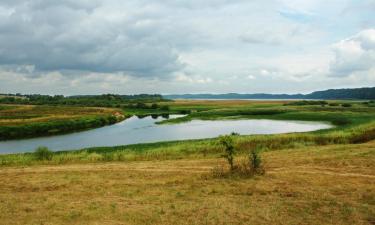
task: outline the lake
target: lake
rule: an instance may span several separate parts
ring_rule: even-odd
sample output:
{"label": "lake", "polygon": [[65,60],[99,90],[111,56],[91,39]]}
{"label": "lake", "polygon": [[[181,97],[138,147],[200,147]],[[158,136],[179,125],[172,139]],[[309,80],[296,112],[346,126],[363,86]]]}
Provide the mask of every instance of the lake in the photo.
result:
{"label": "lake", "polygon": [[[126,120],[113,125],[95,129],[63,135],[36,138],[19,140],[0,141],[0,153],[14,153],[34,151],[38,146],[45,146],[54,151],[63,150],[71,150],[91,147],[123,145],[164,141],[193,139],[212,138],[217,136],[234,132],[241,134],[272,134],[296,132],[305,132],[331,128],[332,125],[322,122],[287,121],[260,119],[219,120],[213,121],[194,120],[186,123],[157,125],[155,122],[166,119],[161,117],[155,118],[150,117],[140,118],[134,116]],[[170,118],[180,117],[180,115],[171,115]]]}

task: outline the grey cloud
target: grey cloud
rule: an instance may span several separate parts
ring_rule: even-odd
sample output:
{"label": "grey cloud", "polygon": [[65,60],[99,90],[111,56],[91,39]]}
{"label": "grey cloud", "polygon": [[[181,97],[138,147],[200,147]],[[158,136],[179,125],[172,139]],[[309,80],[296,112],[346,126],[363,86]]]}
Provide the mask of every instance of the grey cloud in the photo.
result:
{"label": "grey cloud", "polygon": [[[79,70],[101,72],[114,72],[121,71],[138,76],[164,76],[182,68],[184,64],[180,62],[177,50],[178,40],[184,38],[184,32],[172,34],[173,28],[164,25],[173,21],[167,21],[158,15],[149,17],[137,14],[143,12],[124,11],[118,10],[114,14],[94,1],[74,1],[70,0],[60,1],[52,1],[41,0],[13,3],[1,2],[0,6],[11,6],[13,11],[9,16],[4,15],[0,16],[0,52],[0,65],[35,65],[37,70]],[[125,4],[120,4],[120,8],[127,9]]]}
{"label": "grey cloud", "polygon": [[[347,0],[320,1],[275,0],[125,0],[0,0],[0,89],[12,92],[49,91],[53,93],[99,93],[103,92],[134,93],[152,90],[151,92],[232,91],[250,92],[258,88],[266,92],[286,87],[292,82],[310,79],[312,85],[320,89],[324,77],[330,80],[348,80],[352,86],[353,79],[363,83],[375,82],[372,76],[374,70],[373,61],[374,43],[369,35],[356,36],[344,41],[341,47],[336,46],[333,53],[328,46],[344,36],[375,25],[370,13],[373,0],[365,0],[369,5],[363,8],[362,4]],[[245,77],[251,75],[257,77],[249,83],[229,78],[234,74]],[[347,5],[351,10],[349,15],[339,14]],[[326,77],[332,55],[336,59],[331,62],[330,72],[333,77]],[[306,20],[306,12],[313,12],[313,16]],[[352,41],[358,51],[350,51]],[[351,76],[346,79],[347,74],[355,74],[355,79]]]}

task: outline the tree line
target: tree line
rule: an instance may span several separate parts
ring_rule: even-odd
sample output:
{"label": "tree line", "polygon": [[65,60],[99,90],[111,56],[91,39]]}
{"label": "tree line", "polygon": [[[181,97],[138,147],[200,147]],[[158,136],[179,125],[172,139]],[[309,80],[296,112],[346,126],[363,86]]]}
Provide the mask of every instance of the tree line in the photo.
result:
{"label": "tree line", "polygon": [[164,101],[168,101],[161,96],[157,94],[121,95],[112,94],[94,95],[65,96],[61,95],[44,95],[34,94],[30,95],[14,94],[0,94],[0,103],[5,104],[21,104],[44,105],[68,105],[85,106],[108,107],[124,107],[129,106],[134,107],[138,106],[140,108],[145,107],[146,103],[154,103]]}

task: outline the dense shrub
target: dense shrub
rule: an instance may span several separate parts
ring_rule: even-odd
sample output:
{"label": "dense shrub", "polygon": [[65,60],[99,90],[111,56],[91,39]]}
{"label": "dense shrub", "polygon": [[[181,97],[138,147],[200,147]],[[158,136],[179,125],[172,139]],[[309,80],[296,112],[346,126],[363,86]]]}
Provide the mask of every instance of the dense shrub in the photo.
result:
{"label": "dense shrub", "polygon": [[344,103],[340,106],[345,107],[352,107],[352,104],[348,103]]}
{"label": "dense shrub", "polygon": [[168,105],[164,105],[160,107],[161,110],[168,111],[170,110],[170,107]]}
{"label": "dense shrub", "polygon": [[285,104],[286,105],[300,106],[311,105],[321,105],[323,106],[328,104],[328,102],[324,101],[310,101],[305,100],[301,101],[296,101]]}
{"label": "dense shrub", "polygon": [[35,151],[35,153],[34,153],[37,160],[48,160],[48,161],[52,160],[53,154],[54,153],[47,148],[48,147],[38,147]]}

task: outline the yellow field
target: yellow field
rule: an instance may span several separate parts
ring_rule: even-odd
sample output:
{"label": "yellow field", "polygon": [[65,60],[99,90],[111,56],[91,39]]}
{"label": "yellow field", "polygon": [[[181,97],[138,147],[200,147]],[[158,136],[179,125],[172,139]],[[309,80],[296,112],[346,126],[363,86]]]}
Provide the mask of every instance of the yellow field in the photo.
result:
{"label": "yellow field", "polygon": [[375,142],[358,145],[336,145],[321,147],[306,147],[298,149],[273,151],[261,153],[267,174],[250,179],[235,178],[219,179],[212,177],[211,170],[215,165],[223,163],[222,159],[210,158],[183,160],[103,163],[51,166],[5,167],[0,169],[0,223],[9,225],[14,224],[294,224],[375,224]]}

